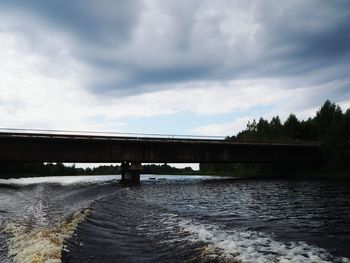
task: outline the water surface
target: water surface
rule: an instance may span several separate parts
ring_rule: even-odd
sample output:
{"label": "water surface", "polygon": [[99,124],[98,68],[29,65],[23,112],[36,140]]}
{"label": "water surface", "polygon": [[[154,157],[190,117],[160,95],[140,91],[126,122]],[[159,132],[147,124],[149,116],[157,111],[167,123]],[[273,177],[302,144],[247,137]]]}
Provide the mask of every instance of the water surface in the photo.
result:
{"label": "water surface", "polygon": [[350,262],[350,182],[341,181],[295,180],[250,180],[195,176],[143,176],[140,185],[128,186],[120,185],[118,176],[92,176],[90,177],[59,177],[1,180],[0,203],[0,262],[260,262]]}

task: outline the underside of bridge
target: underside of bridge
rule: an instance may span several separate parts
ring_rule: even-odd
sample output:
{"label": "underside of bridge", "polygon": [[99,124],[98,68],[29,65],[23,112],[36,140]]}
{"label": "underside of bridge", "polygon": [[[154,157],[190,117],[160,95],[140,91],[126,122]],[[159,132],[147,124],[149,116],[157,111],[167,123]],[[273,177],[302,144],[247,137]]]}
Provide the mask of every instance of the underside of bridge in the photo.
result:
{"label": "underside of bridge", "polygon": [[323,161],[319,145],[268,143],[250,143],[232,142],[221,140],[168,139],[160,138],[111,137],[96,136],[43,134],[0,133],[0,161],[39,162],[102,163],[122,163],[122,176],[124,180],[138,181],[142,162],[147,163],[322,163]]}

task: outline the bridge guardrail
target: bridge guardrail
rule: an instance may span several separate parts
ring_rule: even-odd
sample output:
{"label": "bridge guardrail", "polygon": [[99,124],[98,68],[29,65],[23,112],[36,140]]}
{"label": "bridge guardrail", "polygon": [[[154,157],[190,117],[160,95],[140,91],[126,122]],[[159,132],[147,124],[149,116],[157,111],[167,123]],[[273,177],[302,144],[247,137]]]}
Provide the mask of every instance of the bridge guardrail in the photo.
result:
{"label": "bridge guardrail", "polygon": [[122,132],[104,132],[96,131],[70,130],[48,129],[34,129],[16,128],[12,128],[0,127],[0,134],[5,134],[9,136],[12,134],[10,133],[17,134],[15,135],[21,134],[34,137],[42,135],[51,136],[49,135],[56,136],[62,135],[65,136],[72,136],[73,139],[76,136],[88,136],[92,138],[95,136],[102,137],[100,136],[111,137],[123,137],[136,139],[140,138],[145,139],[145,138],[156,139],[185,139],[208,140],[223,140],[227,137],[223,136],[216,136],[194,135],[181,135],[177,134],[175,135],[171,134],[149,133],[144,133]]}

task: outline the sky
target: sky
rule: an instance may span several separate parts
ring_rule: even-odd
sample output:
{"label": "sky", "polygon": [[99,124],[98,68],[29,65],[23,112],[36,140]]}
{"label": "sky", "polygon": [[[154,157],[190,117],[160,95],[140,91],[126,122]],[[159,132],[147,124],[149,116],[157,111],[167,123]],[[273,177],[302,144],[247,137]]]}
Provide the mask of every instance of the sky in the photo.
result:
{"label": "sky", "polygon": [[292,111],[300,119],[310,118],[327,98],[345,108],[350,107],[350,0],[292,0],[288,1],[263,0],[97,0],[0,0],[0,127],[124,132],[231,136],[245,128],[248,120],[273,117],[278,114],[283,121]]}

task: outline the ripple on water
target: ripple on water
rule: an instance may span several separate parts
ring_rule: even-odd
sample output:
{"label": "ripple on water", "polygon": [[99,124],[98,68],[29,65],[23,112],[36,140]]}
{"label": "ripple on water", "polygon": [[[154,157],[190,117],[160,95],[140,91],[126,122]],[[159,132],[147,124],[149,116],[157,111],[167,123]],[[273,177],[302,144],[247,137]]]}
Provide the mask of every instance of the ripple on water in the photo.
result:
{"label": "ripple on water", "polygon": [[121,187],[117,185],[105,184],[111,180],[107,176],[104,180],[89,178],[88,183],[57,184],[40,183],[0,189],[0,198],[2,205],[0,215],[1,230],[0,243],[6,243],[8,250],[0,249],[0,261],[9,263],[3,254],[8,252],[14,262],[104,262],[256,262],[260,263],[275,262],[350,262],[348,259],[336,255],[347,256],[346,245],[349,241],[350,198],[349,185],[324,182],[282,181],[229,181],[190,179],[142,182],[140,186]]}

